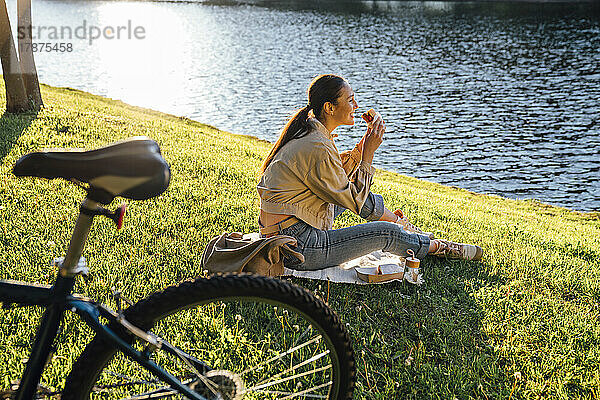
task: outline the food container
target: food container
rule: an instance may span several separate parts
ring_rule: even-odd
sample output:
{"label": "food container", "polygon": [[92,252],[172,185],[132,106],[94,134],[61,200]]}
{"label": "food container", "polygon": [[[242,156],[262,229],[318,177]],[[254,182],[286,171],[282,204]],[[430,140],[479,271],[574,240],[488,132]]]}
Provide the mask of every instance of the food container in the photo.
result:
{"label": "food container", "polygon": [[396,280],[402,280],[404,277],[404,266],[386,263],[371,267],[357,267],[356,270],[357,276],[363,281],[369,283],[381,283]]}

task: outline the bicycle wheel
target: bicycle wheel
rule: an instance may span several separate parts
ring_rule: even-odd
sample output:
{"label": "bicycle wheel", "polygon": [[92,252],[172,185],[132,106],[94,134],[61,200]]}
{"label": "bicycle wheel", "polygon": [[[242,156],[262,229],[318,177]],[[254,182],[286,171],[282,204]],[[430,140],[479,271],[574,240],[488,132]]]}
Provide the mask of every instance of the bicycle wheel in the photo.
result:
{"label": "bicycle wheel", "polygon": [[[197,359],[207,363],[212,370],[199,378],[185,362],[161,350],[152,353],[152,360],[209,399],[316,399],[346,400],[352,397],[355,375],[354,355],[348,333],[336,314],[310,292],[286,281],[250,275],[219,275],[185,282],[151,295],[124,311],[127,320],[144,330],[148,330]],[[113,398],[143,398],[184,397],[169,389],[138,364],[128,359],[102,339],[95,338],[86,348],[74,365],[68,377],[62,399]],[[133,344],[141,349],[141,344]]]}

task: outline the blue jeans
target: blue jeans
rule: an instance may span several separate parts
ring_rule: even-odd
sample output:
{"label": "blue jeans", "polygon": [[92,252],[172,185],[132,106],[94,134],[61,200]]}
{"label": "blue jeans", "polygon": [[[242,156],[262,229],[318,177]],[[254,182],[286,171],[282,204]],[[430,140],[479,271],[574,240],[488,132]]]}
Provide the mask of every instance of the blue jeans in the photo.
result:
{"label": "blue jeans", "polygon": [[[395,223],[378,221],[364,223],[347,228],[328,230],[321,230],[313,227],[303,221],[301,221],[289,227],[282,230],[280,234],[291,236],[297,239],[297,251],[304,255],[305,261],[300,265],[296,259],[284,259],[284,265],[289,268],[299,270],[316,270],[340,264],[375,251],[381,250],[406,257],[408,249],[412,249],[418,259],[422,259],[427,255],[430,241],[428,236],[407,232]],[[345,209],[336,205],[335,217],[339,216]]]}

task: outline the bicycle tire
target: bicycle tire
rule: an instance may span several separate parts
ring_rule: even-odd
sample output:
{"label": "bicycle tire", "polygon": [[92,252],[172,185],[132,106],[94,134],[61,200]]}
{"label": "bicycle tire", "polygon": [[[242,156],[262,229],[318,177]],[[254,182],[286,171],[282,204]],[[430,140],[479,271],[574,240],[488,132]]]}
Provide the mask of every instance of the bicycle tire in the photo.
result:
{"label": "bicycle tire", "polygon": [[[237,302],[248,309],[253,315],[262,317],[275,313],[276,322],[264,320],[265,324],[270,326],[281,325],[283,330],[287,326],[292,330],[306,329],[303,334],[314,329],[320,338],[317,345],[326,347],[331,364],[330,376],[323,378],[315,373],[311,380],[330,379],[327,395],[321,397],[333,400],[346,400],[352,398],[356,373],[354,355],[348,333],[336,314],[322,301],[305,289],[286,281],[246,274],[220,275],[183,282],[151,295],[125,310],[124,314],[126,319],[143,330],[149,330],[153,327],[167,330],[171,320],[177,322],[182,318],[189,318],[188,314],[198,312],[194,307],[203,306],[208,308],[191,321],[204,320],[212,313],[214,320],[208,320],[208,325],[223,321],[232,319],[225,312],[225,307],[240,307]],[[90,398],[103,371],[116,356],[117,350],[100,338],[94,338],[86,347],[74,365],[67,379],[62,396],[62,400],[80,400]],[[131,343],[132,338],[117,327],[112,328]],[[202,329],[191,329],[187,324],[188,336],[196,333]],[[290,325],[289,321],[307,324],[308,328],[298,325]],[[294,390],[303,391],[305,386],[296,386]],[[221,307],[223,313],[217,315],[217,307]],[[285,382],[289,394],[291,382]],[[274,362],[280,364],[286,355]],[[263,393],[259,389],[249,394]],[[220,330],[228,332],[224,324]],[[280,336],[285,340],[289,332]],[[280,398],[303,398],[294,396]],[[263,309],[267,310],[265,315],[261,314]],[[267,348],[277,345],[269,343]],[[228,369],[217,365],[217,369]],[[302,353],[312,351],[302,349]],[[204,344],[195,341],[194,345]],[[106,392],[101,396],[106,399]],[[241,353],[249,358],[249,354]],[[256,334],[264,335],[262,331]],[[241,315],[235,314],[236,319]]]}

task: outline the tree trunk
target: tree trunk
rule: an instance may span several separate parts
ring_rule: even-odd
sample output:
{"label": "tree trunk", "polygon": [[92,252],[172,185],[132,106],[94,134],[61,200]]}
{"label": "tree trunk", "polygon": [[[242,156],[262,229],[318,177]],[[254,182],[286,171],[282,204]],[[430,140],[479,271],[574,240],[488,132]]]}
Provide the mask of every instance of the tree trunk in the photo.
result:
{"label": "tree trunk", "polygon": [[4,0],[0,0],[0,58],[6,89],[6,108],[7,112],[13,113],[26,111],[29,107],[21,72],[20,64],[18,60],[11,29],[6,4]]}
{"label": "tree trunk", "polygon": [[39,110],[43,105],[35,63],[32,48],[32,40],[31,31],[32,27],[31,16],[31,0],[18,0],[18,41],[18,49],[22,75],[26,94],[30,105],[35,111]]}

